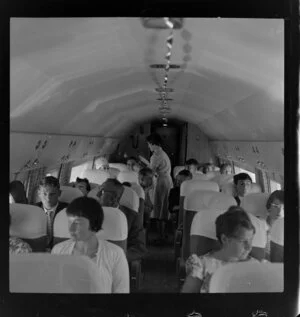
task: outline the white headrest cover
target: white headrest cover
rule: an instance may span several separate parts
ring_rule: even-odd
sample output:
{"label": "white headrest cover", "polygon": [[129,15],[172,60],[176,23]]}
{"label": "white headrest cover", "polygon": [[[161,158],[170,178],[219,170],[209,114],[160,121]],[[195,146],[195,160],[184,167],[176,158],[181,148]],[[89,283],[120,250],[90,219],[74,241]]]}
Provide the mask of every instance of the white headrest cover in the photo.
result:
{"label": "white headrest cover", "polygon": [[[197,235],[205,237],[212,239],[217,240],[215,224],[215,221],[217,217],[227,211],[223,209],[208,209],[206,208],[196,213],[193,219],[190,232],[190,235]],[[253,239],[252,246],[261,248],[265,248],[266,244],[266,238],[267,234],[266,233],[267,229],[266,222],[261,220],[254,216],[248,213],[248,215],[254,227],[256,232]]]}
{"label": "white headrest cover", "polygon": [[233,263],[220,267],[211,277],[209,292],[212,293],[236,293],[279,292],[283,292],[283,264],[279,263],[262,263],[254,261],[250,261],[248,262]]}
{"label": "white headrest cover", "polygon": [[284,246],[284,218],[278,218],[274,223],[271,229],[270,236],[271,241],[279,245]]}
{"label": "white headrest cover", "polygon": [[117,178],[121,183],[126,182],[134,183],[138,183],[138,173],[137,173],[133,171],[124,171],[119,173]]}
{"label": "white headrest cover", "polygon": [[251,193],[261,193],[262,191],[261,187],[260,185],[256,183],[252,183],[251,189]]}
{"label": "white headrest cover", "polygon": [[31,205],[14,203],[9,205],[11,218],[10,233],[11,236],[15,236],[21,238],[29,239],[33,239],[41,237],[46,236],[47,228],[47,217],[43,209],[39,207]]}
{"label": "white headrest cover", "polygon": [[104,293],[103,282],[103,278],[101,278],[101,272],[95,263],[87,257],[72,255],[58,255],[43,253],[31,253],[25,256],[24,255],[10,254],[9,271],[9,276],[10,292],[25,293]]}
{"label": "white headrest cover", "polygon": [[179,172],[185,169],[185,166],[175,166],[173,170],[173,177],[175,178]]}
{"label": "white headrest cover", "polygon": [[180,189],[180,196],[186,197],[185,196],[193,191],[198,190],[210,190],[214,191],[219,192],[219,187],[217,183],[208,181],[199,180],[195,179],[190,179],[192,180],[187,180],[182,183]]}
{"label": "white headrest cover", "polygon": [[111,178],[117,178],[117,177],[120,172],[120,170],[116,168],[110,167],[108,171],[110,175]]}
{"label": "white headrest cover", "polygon": [[104,219],[103,223],[102,228],[97,234],[98,237],[105,240],[119,241],[126,240],[128,235],[128,232],[127,219],[123,212],[117,208],[109,207],[102,207],[104,212]]}
{"label": "white headrest cover", "polygon": [[99,201],[99,196],[98,198],[97,194],[99,191],[99,187],[97,186],[89,192],[87,196],[88,197],[93,198]]}
{"label": "white headrest cover", "polygon": [[253,193],[246,195],[241,201],[241,207],[246,211],[252,214],[261,218],[266,219],[268,212],[266,208],[266,204],[268,199],[269,194],[265,193]]}
{"label": "white headrest cover", "polygon": [[68,227],[68,218],[66,212],[66,208],[62,210],[56,215],[56,216],[54,220],[53,229],[53,233],[54,237],[61,238],[71,238]]}
{"label": "white headrest cover", "polygon": [[213,181],[219,184],[220,188],[224,185],[229,183],[233,183],[233,176],[235,175],[231,174],[219,174],[217,175],[210,180]]}
{"label": "white headrest cover", "polygon": [[124,187],[124,190],[119,202],[119,204],[129,208],[137,212],[138,212],[139,206],[139,198],[137,194],[132,188],[126,186],[122,186]]}
{"label": "white headrest cover", "polygon": [[210,171],[205,174],[202,175],[205,175],[207,180],[211,180],[220,174],[220,172],[216,171]]}
{"label": "white headrest cover", "polygon": [[232,196],[236,196],[236,192],[235,185],[232,183],[226,183],[221,185],[220,184],[220,189],[222,193]]}
{"label": "white headrest cover", "polygon": [[236,201],[233,197],[219,192],[211,191],[205,191],[197,190],[190,193],[185,197],[184,204],[184,210],[199,211],[206,208],[211,209],[224,210],[224,212],[231,206],[237,205]]}
{"label": "white headrest cover", "polygon": [[104,181],[105,183],[106,179],[110,178],[110,174],[106,171],[102,170],[98,170],[94,169],[93,170],[89,169],[87,170],[85,170],[83,174],[83,178],[87,178],[89,181],[90,182],[95,183],[101,185]]}
{"label": "white headrest cover", "polygon": [[59,198],[59,201],[63,202],[70,203],[75,199],[83,196],[83,193],[77,188],[65,186],[61,186],[60,188],[61,190],[61,194]]}
{"label": "white headrest cover", "polygon": [[127,171],[128,171],[127,165],[126,165],[122,163],[109,163],[109,167],[111,168],[115,168],[119,170],[120,172]]}
{"label": "white headrest cover", "polygon": [[135,183],[131,183],[131,187],[137,194],[140,199],[145,199],[145,194],[144,190],[141,186],[140,184]]}

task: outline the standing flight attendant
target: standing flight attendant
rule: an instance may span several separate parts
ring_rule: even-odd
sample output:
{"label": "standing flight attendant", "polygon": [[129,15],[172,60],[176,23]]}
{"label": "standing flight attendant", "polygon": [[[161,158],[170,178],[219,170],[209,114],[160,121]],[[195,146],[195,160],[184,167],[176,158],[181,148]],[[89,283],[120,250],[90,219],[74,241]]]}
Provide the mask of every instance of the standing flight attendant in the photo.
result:
{"label": "standing flight attendant", "polygon": [[168,198],[170,189],[173,187],[173,184],[171,176],[171,163],[169,158],[167,154],[163,151],[162,147],[162,140],[159,134],[153,133],[146,138],[150,151],[153,152],[150,161],[149,167],[153,170],[157,177],[154,198],[154,218],[158,220],[159,228],[159,238],[156,242],[163,243],[165,238],[165,224],[168,218]]}

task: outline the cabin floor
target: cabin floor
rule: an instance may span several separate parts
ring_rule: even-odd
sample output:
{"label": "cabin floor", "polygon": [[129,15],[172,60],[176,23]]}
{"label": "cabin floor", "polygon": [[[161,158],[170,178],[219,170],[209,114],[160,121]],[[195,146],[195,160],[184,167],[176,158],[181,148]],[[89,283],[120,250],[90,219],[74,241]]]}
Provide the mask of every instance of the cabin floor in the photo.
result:
{"label": "cabin floor", "polygon": [[150,227],[148,230],[148,242],[147,246],[148,250],[148,254],[146,255],[142,264],[142,278],[140,290],[132,290],[133,293],[178,293],[179,291],[176,275],[176,264],[174,254],[174,229],[171,228],[171,223],[168,223],[166,227],[166,232],[168,236],[166,242],[161,245],[156,245],[154,240],[158,238],[158,233],[154,222],[152,222]]}

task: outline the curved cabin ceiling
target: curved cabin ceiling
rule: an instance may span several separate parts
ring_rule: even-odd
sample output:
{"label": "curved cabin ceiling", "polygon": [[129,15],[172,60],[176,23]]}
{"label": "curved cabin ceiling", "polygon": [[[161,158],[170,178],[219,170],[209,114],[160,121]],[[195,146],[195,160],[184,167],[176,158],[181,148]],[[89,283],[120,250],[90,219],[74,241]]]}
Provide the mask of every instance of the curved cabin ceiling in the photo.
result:
{"label": "curved cabin ceiling", "polygon": [[[163,70],[153,70],[148,65],[156,63],[165,63],[166,39],[171,30],[144,29],[139,18],[11,18],[10,103],[11,131],[119,137],[139,123],[160,118],[157,85],[153,79],[154,74],[162,86],[164,74]],[[169,94],[171,112],[167,117],[195,123],[212,140],[261,140],[278,141],[283,140],[284,116],[284,49],[283,20],[243,19],[217,19],[185,18],[183,28],[174,32],[171,62],[185,66],[180,70],[169,70],[168,87],[174,88],[174,92]]]}

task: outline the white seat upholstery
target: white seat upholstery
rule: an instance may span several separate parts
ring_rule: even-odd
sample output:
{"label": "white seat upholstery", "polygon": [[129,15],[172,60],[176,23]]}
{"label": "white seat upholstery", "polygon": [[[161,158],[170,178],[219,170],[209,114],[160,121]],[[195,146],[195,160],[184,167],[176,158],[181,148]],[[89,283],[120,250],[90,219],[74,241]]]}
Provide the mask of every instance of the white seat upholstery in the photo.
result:
{"label": "white seat upholstery", "polygon": [[208,181],[199,180],[195,179],[190,179],[192,180],[187,180],[182,183],[180,187],[180,196],[184,197],[188,194],[196,190],[210,190],[214,191],[219,192],[219,187],[217,183]]}
{"label": "white seat upholstery", "polygon": [[261,193],[262,191],[262,189],[260,185],[256,183],[252,183],[251,189],[251,193]]}
{"label": "white seat upholstery", "polygon": [[265,193],[251,193],[244,197],[241,201],[241,207],[246,211],[254,215],[263,219],[266,219],[268,212],[266,208],[266,204],[269,196],[269,194]]}
{"label": "white seat upholstery", "polygon": [[176,178],[177,174],[181,171],[185,169],[185,166],[175,166],[173,170],[173,177]]}
{"label": "white seat upholstery", "polygon": [[284,279],[283,272],[283,264],[267,263],[262,263],[254,261],[250,261],[248,262],[242,262],[230,264],[220,267],[211,277],[209,292],[212,293],[240,293],[279,292],[283,292],[283,283]]}
{"label": "white seat upholstery", "polygon": [[117,178],[117,177],[120,172],[121,171],[117,168],[111,167],[108,169],[108,173],[110,174],[110,178]]}
{"label": "white seat upholstery", "polygon": [[200,191],[202,190],[196,190],[186,195],[184,202],[184,210],[196,211],[196,212],[206,208],[211,209],[217,209],[226,211],[230,206],[236,205],[236,201],[233,197],[219,192],[206,190]]}
{"label": "white seat upholstery", "polygon": [[10,214],[11,216],[10,235],[15,236],[20,238],[31,239],[39,238],[47,235],[47,217],[43,209],[39,207],[31,205],[14,203],[9,205]]}
{"label": "white seat upholstery", "polygon": [[61,191],[61,194],[59,198],[59,201],[63,202],[70,203],[75,199],[83,196],[83,193],[77,188],[66,186],[62,186],[60,187]]}
{"label": "white seat upholstery", "polygon": [[25,293],[104,293],[103,284],[99,269],[95,263],[87,257],[83,256],[67,255],[56,255],[44,253],[32,253],[24,255],[10,254],[9,267],[9,278],[10,292]]}
{"label": "white seat upholstery", "polygon": [[140,184],[136,183],[131,183],[131,187],[137,194],[140,199],[145,199],[145,194],[144,190],[141,186]]}
{"label": "white seat upholstery", "polygon": [[87,197],[93,198],[97,200],[99,200],[99,196],[98,198],[97,194],[99,191],[99,187],[98,185],[96,186],[88,193]]}
{"label": "white seat upholstery", "polygon": [[211,180],[217,176],[221,174],[220,173],[219,171],[210,171],[205,174],[202,174],[206,176],[206,180]]}
{"label": "white seat upholstery", "polygon": [[54,241],[55,239],[56,238],[66,238],[70,239],[71,238],[68,227],[68,218],[66,212],[66,208],[62,210],[56,215],[56,216],[54,220],[53,227],[53,231]]}
{"label": "white seat upholstery", "polygon": [[137,212],[139,211],[139,198],[137,194],[132,188],[125,186],[124,185],[124,190],[119,202],[119,204],[131,209]]}
{"label": "white seat upholstery", "polygon": [[236,196],[236,189],[234,184],[233,182],[231,183],[225,183],[224,185],[224,183],[220,185],[220,191],[225,194],[232,196]]}
{"label": "white seat upholstery", "polygon": [[213,181],[219,184],[220,188],[223,188],[221,187],[227,184],[232,183],[233,183],[233,176],[235,175],[231,174],[219,174],[215,176],[210,180]]}
{"label": "white seat upholstery", "polygon": [[138,173],[137,173],[133,171],[124,171],[119,173],[117,178],[121,183],[126,182],[134,183],[138,183]]}
{"label": "white seat upholstery", "polygon": [[127,165],[122,163],[109,163],[109,167],[111,168],[115,168],[119,170],[120,172],[127,171],[128,171]]}
{"label": "white seat upholstery", "polygon": [[271,229],[270,236],[271,241],[281,246],[284,246],[284,217],[280,218],[278,218],[274,223]]}
{"label": "white seat upholstery", "polygon": [[89,181],[90,182],[100,185],[104,182],[106,181],[106,179],[110,178],[110,174],[106,171],[102,170],[100,170],[92,169],[94,170],[88,169],[86,170],[85,170],[83,174],[83,178],[87,178]]}

